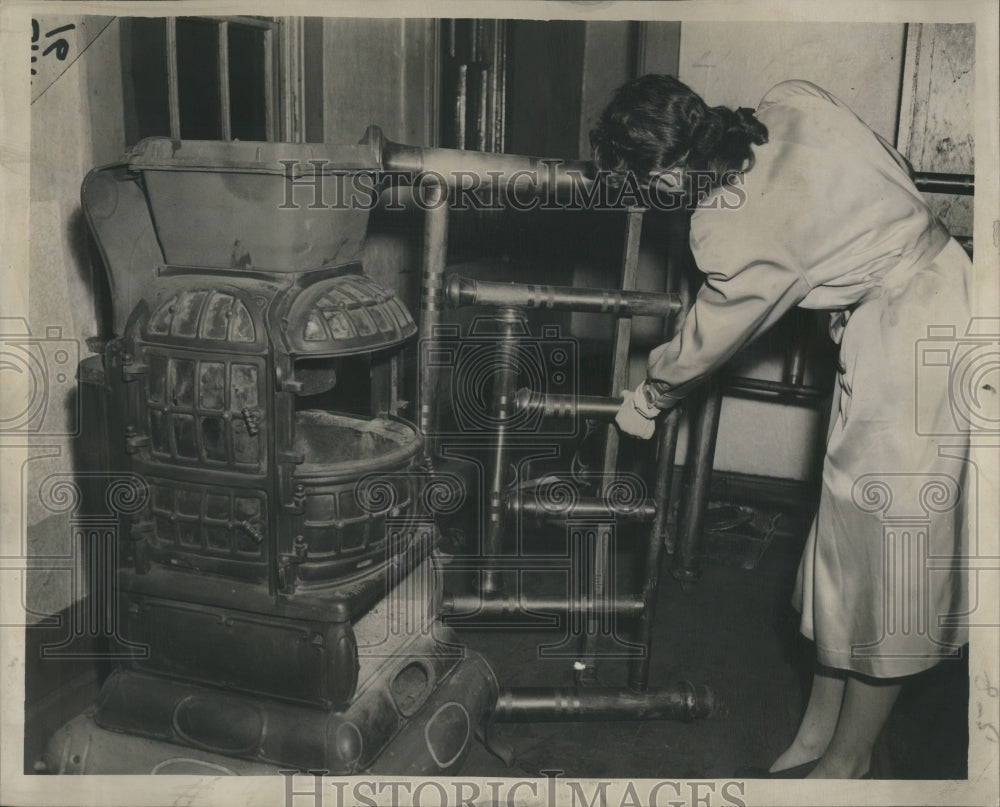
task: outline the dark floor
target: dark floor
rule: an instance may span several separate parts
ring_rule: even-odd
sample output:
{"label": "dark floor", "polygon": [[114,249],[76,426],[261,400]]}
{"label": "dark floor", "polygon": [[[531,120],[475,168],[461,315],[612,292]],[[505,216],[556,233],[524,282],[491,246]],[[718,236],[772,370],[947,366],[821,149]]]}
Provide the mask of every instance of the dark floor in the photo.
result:
{"label": "dark floor", "polygon": [[[804,704],[811,668],[811,647],[797,635],[796,615],[789,603],[806,522],[784,514],[770,544],[753,570],[724,559],[706,559],[700,581],[683,585],[667,575],[663,577],[653,644],[650,686],[667,685],[684,680],[711,687],[721,704],[716,716],[687,724],[673,721],[498,725],[496,734],[516,750],[516,761],[510,769],[475,743],[461,773],[468,776],[538,776],[542,770],[561,770],[568,777],[657,778],[727,778],[743,768],[768,764],[791,740]],[[875,772],[880,778],[964,779],[966,774],[968,681],[966,662],[944,662],[931,671],[910,680],[877,747]],[[89,662],[41,661],[30,645],[46,641],[46,629],[29,630],[27,697],[26,769],[39,757],[49,733],[93,701],[102,671]],[[572,658],[539,658],[539,646],[556,642],[564,635],[558,631],[490,631],[464,628],[459,633],[468,646],[486,656],[503,686],[569,686],[572,682]],[[617,685],[625,682],[625,663],[608,661],[598,668],[602,684]]]}
{"label": "dark floor", "polygon": [[[568,777],[677,778],[727,778],[743,767],[768,765],[792,740],[806,699],[811,671],[811,646],[797,634],[797,615],[789,601],[807,521],[785,515],[780,521],[773,540],[753,570],[711,561],[704,563],[701,580],[683,585],[667,575],[662,580],[652,656],[650,686],[666,686],[682,680],[710,686],[722,704],[714,717],[690,723],[667,721],[597,723],[508,724],[497,726],[498,735],[513,746],[518,756],[513,770],[507,769],[480,746],[474,749],[462,772],[470,776],[538,774],[543,770],[563,770]],[[954,660],[910,680],[877,747],[873,773],[881,779],[965,779],[967,748],[968,663]],[[572,660],[539,659],[537,647],[559,639],[560,633],[536,634],[461,630],[467,645],[483,654],[495,668],[503,686],[569,686],[572,681]],[[625,662],[606,662],[600,670],[601,682],[613,685],[625,683]]]}

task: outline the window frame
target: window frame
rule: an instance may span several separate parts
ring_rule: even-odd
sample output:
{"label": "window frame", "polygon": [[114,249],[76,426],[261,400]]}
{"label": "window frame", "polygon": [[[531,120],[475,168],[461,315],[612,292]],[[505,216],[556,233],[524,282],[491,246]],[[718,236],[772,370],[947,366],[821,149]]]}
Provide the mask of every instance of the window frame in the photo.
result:
{"label": "window frame", "polygon": [[[215,77],[219,86],[220,141],[233,140],[230,104],[228,51],[230,25],[237,25],[255,28],[263,32],[264,65],[265,140],[269,141],[304,142],[303,27],[301,18],[283,17],[185,15],[180,16],[164,16],[165,30],[167,101],[169,121],[169,138],[181,139],[180,107],[177,46],[177,23],[179,19],[191,19],[215,23],[218,46],[217,72]],[[143,89],[136,86],[131,75],[131,52],[129,17],[124,17],[122,31],[122,68],[125,87],[125,104],[135,104],[135,95]],[[126,136],[131,146],[139,137],[137,132],[130,133],[126,124]]]}

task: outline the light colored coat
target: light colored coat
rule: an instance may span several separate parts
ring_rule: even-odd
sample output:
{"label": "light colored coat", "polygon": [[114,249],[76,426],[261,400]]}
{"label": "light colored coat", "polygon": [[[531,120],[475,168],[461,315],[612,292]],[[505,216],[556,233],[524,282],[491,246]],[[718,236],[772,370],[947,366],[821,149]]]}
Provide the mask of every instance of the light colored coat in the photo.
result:
{"label": "light colored coat", "polygon": [[758,117],[769,129],[769,142],[754,149],[755,159],[742,184],[709,195],[691,217],[691,248],[705,280],[677,338],[651,352],[648,373],[659,407],[669,406],[794,306],[833,310],[831,335],[841,343],[838,386],[824,466],[821,502],[800,567],[796,593],[803,633],[816,641],[821,664],[887,678],[919,671],[956,652],[966,640],[964,575],[957,569],[968,550],[968,424],[955,414],[956,391],[938,365],[925,365],[922,358],[930,335],[951,332],[956,337],[940,347],[955,359],[970,323],[971,261],[936,219],[908,176],[905,161],[839,100],[807,81],[788,81],[771,89],[758,106]]}

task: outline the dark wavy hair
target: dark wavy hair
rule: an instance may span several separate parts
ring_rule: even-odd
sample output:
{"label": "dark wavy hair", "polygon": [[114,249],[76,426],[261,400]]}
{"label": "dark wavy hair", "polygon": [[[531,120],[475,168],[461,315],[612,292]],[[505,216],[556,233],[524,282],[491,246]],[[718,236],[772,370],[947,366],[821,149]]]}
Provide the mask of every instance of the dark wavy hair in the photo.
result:
{"label": "dark wavy hair", "polygon": [[768,131],[750,108],[709,107],[700,96],[672,76],[649,74],[630,81],[618,89],[590,134],[594,162],[599,169],[617,174],[632,171],[644,183],[650,172],[667,169],[681,163],[690,171],[706,172],[711,176],[713,185],[720,185],[754,161],[751,145],[767,143]]}

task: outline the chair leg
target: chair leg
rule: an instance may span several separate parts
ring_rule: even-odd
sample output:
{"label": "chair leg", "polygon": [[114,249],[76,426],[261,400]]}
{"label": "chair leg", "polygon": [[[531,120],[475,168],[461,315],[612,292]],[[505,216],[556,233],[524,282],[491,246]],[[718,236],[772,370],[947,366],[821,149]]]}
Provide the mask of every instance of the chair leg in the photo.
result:
{"label": "chair leg", "polygon": [[706,384],[701,394],[700,406],[694,421],[691,440],[693,453],[688,463],[689,484],[680,521],[674,564],[671,573],[678,580],[695,580],[700,576],[699,557],[701,534],[708,502],[712,468],[715,452],[722,398],[718,378],[713,378]]}

